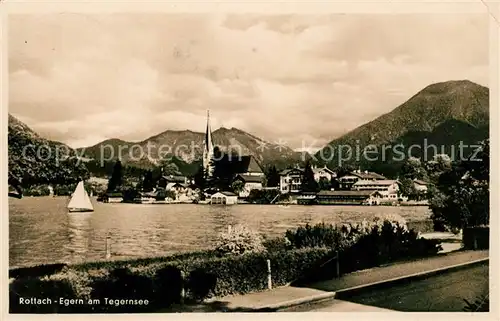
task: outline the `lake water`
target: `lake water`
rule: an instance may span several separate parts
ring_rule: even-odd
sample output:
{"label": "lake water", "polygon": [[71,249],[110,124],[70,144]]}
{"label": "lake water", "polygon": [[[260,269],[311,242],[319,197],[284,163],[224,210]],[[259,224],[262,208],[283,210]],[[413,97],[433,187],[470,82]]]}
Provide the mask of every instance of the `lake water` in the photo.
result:
{"label": "lake water", "polygon": [[106,251],[106,238],[108,234],[111,238],[111,251],[113,258],[161,256],[183,251],[212,248],[219,233],[226,230],[228,225],[244,224],[266,236],[280,236],[287,230],[308,223],[313,224],[323,221],[327,223],[356,222],[387,214],[399,214],[409,222],[428,218],[430,214],[428,207],[342,206],[299,206],[280,207],[276,205],[251,205],[217,206],[186,204],[152,205],[99,203],[93,200],[95,212],[89,213],[68,213],[66,207],[68,199],[61,197],[28,197],[21,199],[9,199],[9,263],[10,267],[47,263],[92,261],[104,259]]}

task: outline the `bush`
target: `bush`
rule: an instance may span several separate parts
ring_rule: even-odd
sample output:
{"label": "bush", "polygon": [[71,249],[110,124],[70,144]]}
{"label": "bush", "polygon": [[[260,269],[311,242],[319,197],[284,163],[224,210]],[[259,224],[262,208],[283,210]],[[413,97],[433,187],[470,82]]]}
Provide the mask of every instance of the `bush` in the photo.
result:
{"label": "bush", "polygon": [[[269,253],[264,252],[256,253],[250,253],[242,255],[228,256],[193,262],[194,272],[200,276],[204,273],[210,276],[211,281],[205,282],[214,285],[212,289],[204,289],[204,291],[214,296],[222,296],[232,294],[241,294],[267,289],[267,261],[269,258],[271,265],[273,286],[278,286],[287,284],[305,275],[308,271],[329,258],[332,254],[331,250],[323,248],[318,248],[312,249],[308,249],[302,249]],[[194,293],[198,290],[193,289],[191,284],[188,288],[190,293]]]}
{"label": "bush", "polygon": [[46,196],[50,195],[50,190],[47,185],[39,185],[35,186],[32,186],[28,188],[24,189],[23,194],[26,196]]}
{"label": "bush", "polygon": [[58,196],[71,196],[74,191],[76,187],[76,185],[75,184],[69,185],[59,185],[59,184],[54,186],[54,194]]}
{"label": "bush", "polygon": [[413,230],[409,230],[402,220],[397,217],[389,217],[383,220],[377,217],[371,224],[365,221],[356,225],[349,224],[338,227],[321,223],[311,227],[310,225],[286,232],[287,237],[295,248],[324,247],[340,252],[340,265],[342,273],[347,273],[362,269],[369,268],[398,260],[434,255],[441,249],[439,240],[430,240],[419,238],[417,233]]}
{"label": "bush", "polygon": [[[76,296],[72,289],[71,283],[66,280],[52,280],[42,279],[35,277],[26,277],[28,278],[15,279],[9,286],[9,313],[54,313],[65,312],[65,307],[53,301],[61,297],[64,298],[75,298]],[[51,298],[53,304],[22,304],[20,299],[33,298],[42,299]]]}
{"label": "bush", "polygon": [[362,269],[370,268],[391,262],[405,259],[428,256],[437,254],[441,248],[439,240],[430,240],[419,238],[417,233],[413,230],[409,230],[403,226],[385,221],[382,226],[376,225],[372,227],[369,233],[362,234],[351,247],[340,253],[341,273],[347,273]]}
{"label": "bush", "polygon": [[240,254],[258,252],[264,251],[263,240],[261,236],[257,233],[244,226],[239,225],[232,229],[219,235],[216,245],[216,251],[223,255],[228,254]]}
{"label": "bush", "polygon": [[338,249],[344,247],[342,243],[346,240],[343,236],[341,231],[337,227],[330,224],[321,223],[314,226],[308,224],[304,227],[298,227],[295,231],[289,230],[286,233],[286,237],[295,248],[316,247],[325,247]]}
{"label": "bush", "polygon": [[[273,200],[278,201],[286,197],[287,199],[287,196],[282,196],[279,191],[280,190],[274,189],[264,189],[260,190],[258,189],[254,189],[250,191],[248,198],[247,197],[248,202],[256,204],[270,204]],[[279,195],[280,195],[277,200],[274,199]]]}
{"label": "bush", "polygon": [[286,237],[275,237],[277,238],[272,238],[264,240],[263,244],[267,252],[272,252],[285,251],[293,248],[293,246],[289,239]]}

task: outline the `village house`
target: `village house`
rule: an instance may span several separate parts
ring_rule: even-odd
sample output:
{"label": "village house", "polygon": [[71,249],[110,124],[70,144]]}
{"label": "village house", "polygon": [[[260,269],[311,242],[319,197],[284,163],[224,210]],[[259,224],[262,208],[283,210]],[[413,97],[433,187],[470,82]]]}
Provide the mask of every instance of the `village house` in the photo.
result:
{"label": "village house", "polygon": [[233,205],[238,203],[238,196],[235,194],[231,192],[225,191],[221,191],[223,192],[218,192],[212,195],[211,194],[210,203],[214,205],[216,204],[225,205]]}
{"label": "village house", "polygon": [[299,193],[301,189],[302,179],[303,174],[304,170],[298,168],[286,169],[280,172],[280,194],[295,193]]}
{"label": "village house", "polygon": [[165,175],[161,177],[160,177],[157,184],[157,187],[167,189],[167,185],[170,183],[175,183],[186,184],[190,183],[187,177],[178,175]]}
{"label": "village house", "polygon": [[322,205],[374,205],[379,204],[380,200],[383,196],[377,191],[321,191],[316,194],[316,203]]}
{"label": "village house", "polygon": [[313,166],[312,168],[314,175],[314,177],[315,181],[319,182],[322,178],[328,180],[329,183],[332,179],[337,177],[336,173],[325,166],[320,168]]}
{"label": "village house", "polygon": [[241,174],[239,174],[235,176],[234,182],[239,181],[243,184],[243,187],[241,191],[239,191],[238,196],[242,198],[244,198],[248,197],[251,191],[254,190],[261,190],[263,187],[263,177],[255,175]]}
{"label": "village house", "polygon": [[361,180],[369,180],[373,181],[378,180],[384,180],[388,179],[379,174],[371,172],[365,171],[357,170],[343,176],[338,179],[339,183],[339,189],[342,190],[351,190],[353,185],[358,181]]}
{"label": "village house", "polygon": [[382,198],[392,200],[397,200],[399,192],[399,182],[396,180],[359,180],[355,183],[354,183],[351,189],[357,191],[378,191]]}
{"label": "village house", "polygon": [[239,191],[238,196],[244,198],[249,196],[251,190],[258,189],[262,189],[263,185],[263,180],[265,176],[261,166],[257,160],[251,155],[245,155],[241,156],[235,155],[230,156],[226,156],[227,158],[225,161],[228,167],[228,170],[235,175],[233,179],[233,183],[240,180],[243,184],[243,189]]}
{"label": "village house", "polygon": [[[280,191],[282,194],[291,193],[299,193],[301,189],[302,179],[304,173],[304,169],[300,168],[295,168],[291,169],[286,169],[280,172]],[[322,179],[325,179],[329,182],[337,176],[336,173],[325,166],[320,168],[312,165],[312,170],[314,174],[314,178],[317,183]]]}
{"label": "village house", "polygon": [[123,200],[123,194],[120,192],[106,192],[102,197],[98,198],[98,201],[102,201],[106,203],[121,203]]}
{"label": "village house", "polygon": [[228,156],[228,164],[231,168],[231,172],[237,175],[239,174],[249,176],[264,177],[265,175],[261,166],[254,156],[250,155],[244,155],[242,156],[234,155],[232,156]]}
{"label": "village house", "polygon": [[186,202],[190,202],[194,200],[195,199],[197,194],[195,190],[196,188],[193,184],[183,183],[168,183],[165,189],[167,191],[171,191],[174,193],[176,202],[177,201]]}

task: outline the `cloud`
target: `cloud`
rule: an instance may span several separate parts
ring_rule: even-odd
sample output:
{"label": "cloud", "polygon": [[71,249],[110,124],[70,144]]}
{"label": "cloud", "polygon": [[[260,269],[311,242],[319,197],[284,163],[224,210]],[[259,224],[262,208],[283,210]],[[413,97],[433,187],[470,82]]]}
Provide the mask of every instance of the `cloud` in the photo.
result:
{"label": "cloud", "polygon": [[423,15],[249,15],[165,14],[110,14],[104,15],[58,14],[54,15],[9,15],[9,112],[27,121],[28,125],[48,138],[62,141],[76,147],[94,144],[106,138],[118,138],[139,141],[169,129],[203,131],[207,109],[211,110],[214,126],[237,127],[269,141],[285,140],[294,148],[304,148],[302,140],[320,145],[376,117],[393,109],[430,83],[455,79],[468,79],[488,86],[488,21],[486,15]]}

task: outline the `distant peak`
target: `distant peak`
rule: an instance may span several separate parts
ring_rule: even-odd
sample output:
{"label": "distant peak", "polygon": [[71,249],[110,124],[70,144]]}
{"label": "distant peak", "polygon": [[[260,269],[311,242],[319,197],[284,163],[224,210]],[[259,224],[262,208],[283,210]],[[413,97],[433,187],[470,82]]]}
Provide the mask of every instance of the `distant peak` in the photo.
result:
{"label": "distant peak", "polygon": [[477,88],[484,87],[480,85],[469,80],[465,79],[466,80],[452,80],[444,82],[435,83],[427,86],[420,92],[425,93],[439,93],[461,88]]}

